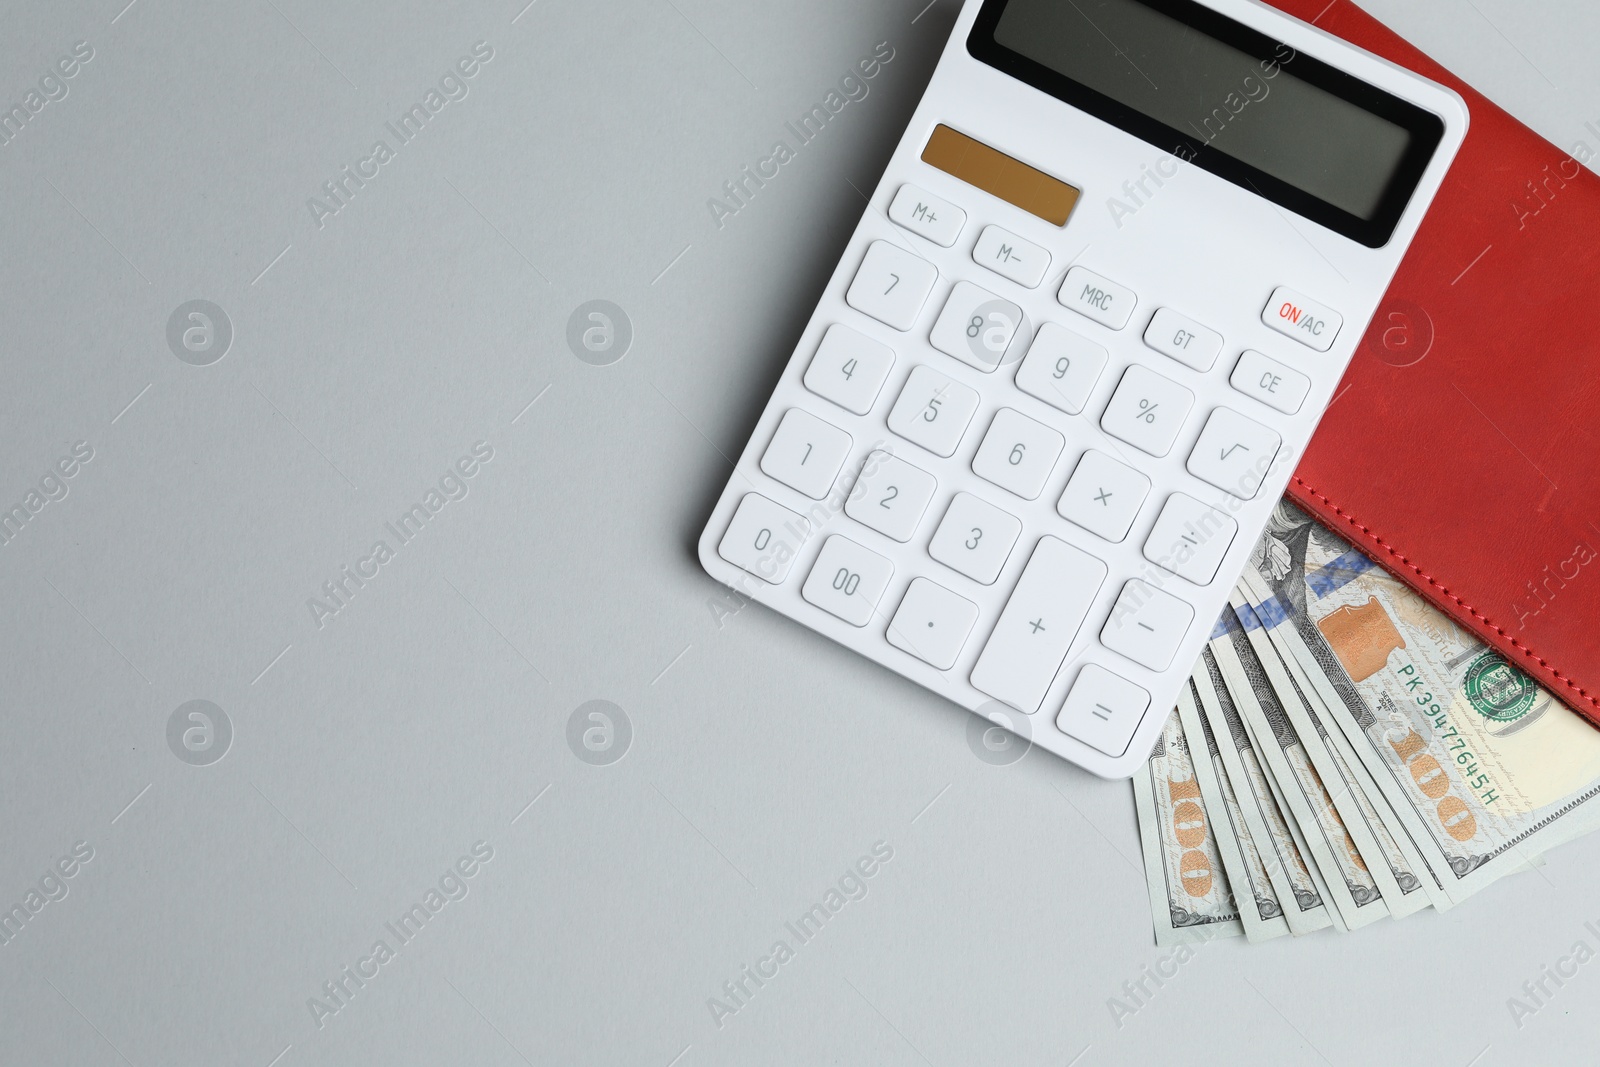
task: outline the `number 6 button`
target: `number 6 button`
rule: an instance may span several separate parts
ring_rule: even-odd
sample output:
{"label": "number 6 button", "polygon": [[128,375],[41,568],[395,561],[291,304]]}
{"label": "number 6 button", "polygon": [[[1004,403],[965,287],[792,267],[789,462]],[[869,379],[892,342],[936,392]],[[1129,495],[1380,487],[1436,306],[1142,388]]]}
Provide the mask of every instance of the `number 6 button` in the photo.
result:
{"label": "number 6 button", "polygon": [[911,539],[936,489],[936,478],[882,450],[874,450],[866,459],[844,510],[850,517],[897,541],[906,542]]}
{"label": "number 6 button", "polygon": [[1065,439],[1054,430],[1009,408],[1002,408],[996,415],[972,462],[972,470],[981,477],[1026,499],[1034,499],[1039,496],[1065,444]]}
{"label": "number 6 button", "polygon": [[856,627],[863,627],[870,621],[893,574],[894,567],[890,561],[842,536],[835,535],[828,538],[802,589],[804,599]]}

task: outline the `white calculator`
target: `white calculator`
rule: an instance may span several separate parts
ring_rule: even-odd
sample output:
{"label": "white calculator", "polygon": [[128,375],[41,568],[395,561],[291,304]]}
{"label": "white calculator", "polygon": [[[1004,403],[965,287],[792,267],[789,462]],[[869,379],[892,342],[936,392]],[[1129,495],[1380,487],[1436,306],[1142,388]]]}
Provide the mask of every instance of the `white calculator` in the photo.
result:
{"label": "white calculator", "polygon": [[713,577],[1064,758],[1106,777],[1127,777],[1142,763],[1463,139],[1469,114],[1457,94],[1252,0],[967,0],[933,77],[702,534],[698,554]]}

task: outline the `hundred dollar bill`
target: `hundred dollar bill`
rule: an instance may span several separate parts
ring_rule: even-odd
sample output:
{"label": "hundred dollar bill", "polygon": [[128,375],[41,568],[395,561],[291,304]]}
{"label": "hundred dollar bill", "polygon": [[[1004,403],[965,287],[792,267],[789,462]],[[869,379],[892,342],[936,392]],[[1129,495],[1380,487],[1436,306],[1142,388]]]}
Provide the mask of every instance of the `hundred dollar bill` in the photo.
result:
{"label": "hundred dollar bill", "polygon": [[1203,649],[1191,678],[1198,695],[1203,718],[1218,741],[1223,767],[1240,803],[1240,811],[1254,853],[1259,856],[1291,932],[1298,936],[1328,927],[1333,922],[1317,881],[1306,863],[1294,829],[1285,818],[1229,693],[1210,649]]}
{"label": "hundred dollar bill", "polygon": [[1452,901],[1459,902],[1503,875],[1524,867],[1548,848],[1600,826],[1600,735],[1535,682],[1343,540],[1285,501],[1278,506],[1244,576],[1258,619],[1286,659],[1297,663],[1317,700],[1342,730]]}
{"label": "hundred dollar bill", "polygon": [[1188,746],[1177,711],[1172,712],[1148,763],[1133,778],[1140,837],[1157,944],[1161,946],[1207,942],[1217,938],[1242,935],[1244,930],[1211,833],[1210,822],[1195,776]]}
{"label": "hundred dollar bill", "polygon": [[[1191,746],[1191,758],[1205,808],[1213,817],[1209,824],[1248,939],[1254,943],[1287,934],[1290,929],[1261,858],[1255,848],[1243,820],[1241,807],[1230,783],[1214,735],[1200,713],[1193,679],[1179,696],[1178,711],[1184,733]],[[1199,748],[1203,739],[1204,752]]]}
{"label": "hundred dollar bill", "polygon": [[[1321,875],[1330,899],[1348,929],[1357,929],[1388,915],[1378,877],[1358,848],[1282,706],[1241,625],[1234,621],[1218,627],[1209,643],[1229,691],[1267,769],[1279,788],[1280,796],[1304,837],[1309,857]],[[1235,620],[1230,609],[1223,618]]]}
{"label": "hundred dollar bill", "polygon": [[1266,634],[1261,629],[1242,589],[1229,594],[1235,621],[1243,625],[1246,636],[1284,712],[1330,796],[1359,854],[1375,864],[1371,871],[1392,917],[1401,918],[1427,907],[1432,900],[1416,871],[1423,867],[1414,849],[1407,853],[1385,823],[1379,804],[1391,820],[1398,822],[1367,773],[1356,758],[1346,759],[1334,742],[1337,726],[1331,735]]}

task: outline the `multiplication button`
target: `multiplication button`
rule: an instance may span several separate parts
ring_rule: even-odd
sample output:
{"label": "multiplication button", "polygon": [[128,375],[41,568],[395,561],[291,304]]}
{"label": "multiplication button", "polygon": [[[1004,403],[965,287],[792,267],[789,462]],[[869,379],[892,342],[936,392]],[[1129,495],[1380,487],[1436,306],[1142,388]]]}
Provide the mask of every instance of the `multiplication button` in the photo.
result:
{"label": "multiplication button", "polygon": [[1058,503],[1057,511],[1063,517],[1111,542],[1120,542],[1125,538],[1151,487],[1151,481],[1140,472],[1098,451],[1088,450],[1081,458]]}

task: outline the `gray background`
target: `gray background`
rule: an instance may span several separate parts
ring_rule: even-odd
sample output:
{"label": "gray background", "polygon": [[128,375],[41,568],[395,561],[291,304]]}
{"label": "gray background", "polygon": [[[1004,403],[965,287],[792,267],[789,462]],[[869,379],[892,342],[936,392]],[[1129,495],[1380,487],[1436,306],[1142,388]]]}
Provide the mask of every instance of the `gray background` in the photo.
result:
{"label": "gray background", "polygon": [[[73,1065],[443,1063],[874,1064],[1206,1062],[1491,1064],[1573,1062],[1600,1045],[1600,964],[1583,970],[1519,1030],[1505,1002],[1600,921],[1600,840],[1576,843],[1459,908],[1347,935],[1205,946],[1120,1027],[1106,1001],[1169,952],[1153,948],[1129,785],[1101,782],[1038,753],[995,767],[968,748],[968,715],[757,606],[719,619],[717,588],[695,563],[693,541],[926,79],[955,15],[955,0],[750,5],[732,0],[339,3],[76,0],[6,10],[0,102],[16,102],[78,40],[96,54],[0,155],[0,286],[6,311],[0,417],[0,502],[9,509],[80,439],[95,455],[0,553],[0,904],[10,907],[79,840],[95,855],[0,953],[0,1063]],[[1587,1],[1383,0],[1374,11],[1564,148],[1600,119],[1600,11]],[[880,40],[896,57],[799,158],[719,231],[705,203]],[[481,39],[495,57],[346,207],[319,229],[305,203]],[[479,440],[495,457],[340,613],[318,629],[305,602],[375,541]],[[880,839],[894,859],[736,1015],[717,1027],[706,1004]],[[398,955],[319,1028],[307,1004],[480,839],[495,855]],[[624,307],[636,336],[620,363],[588,366],[564,342],[569,314],[595,297]],[[191,367],[167,348],[167,317],[192,298],[225,308],[236,336],[219,363]],[[216,702],[235,731],[224,759],[195,767],[168,748],[168,717],[195,698]],[[621,706],[634,735],[620,762],[591,766],[567,746],[568,716],[595,698]]]}

